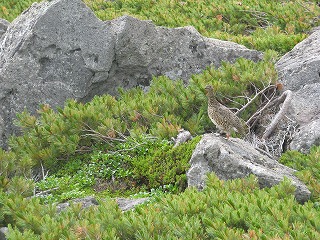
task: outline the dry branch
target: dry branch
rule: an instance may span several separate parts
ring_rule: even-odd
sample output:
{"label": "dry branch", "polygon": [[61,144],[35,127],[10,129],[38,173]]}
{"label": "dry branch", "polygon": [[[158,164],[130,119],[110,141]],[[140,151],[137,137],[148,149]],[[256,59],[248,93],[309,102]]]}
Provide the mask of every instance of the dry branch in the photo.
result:
{"label": "dry branch", "polygon": [[266,87],[260,91],[251,99],[250,98],[250,102],[249,100],[248,103],[243,106],[236,114],[238,116],[240,116],[238,115],[242,113],[240,112],[242,112],[255,100],[262,94],[263,94],[269,90],[275,88],[275,85],[270,85]]}
{"label": "dry branch", "polygon": [[275,116],[271,123],[270,124],[266,129],[262,137],[263,140],[267,139],[273,132],[275,129],[277,125],[284,116],[287,111],[292,98],[292,93],[290,90],[286,90],[288,91],[283,92],[281,96],[273,101],[272,101],[270,105],[275,106],[273,105],[278,105],[283,102],[283,104],[279,111]]}
{"label": "dry branch", "polygon": [[[124,135],[122,134],[119,136],[122,138],[117,138],[111,137],[104,135],[99,132],[92,129],[89,125],[85,124],[84,124],[88,129],[84,130],[89,133],[87,133],[82,135],[84,137],[90,137],[95,138],[102,141],[110,144],[110,142],[115,141],[121,142],[125,142],[126,140]],[[118,132],[117,132],[118,134],[120,133]]]}

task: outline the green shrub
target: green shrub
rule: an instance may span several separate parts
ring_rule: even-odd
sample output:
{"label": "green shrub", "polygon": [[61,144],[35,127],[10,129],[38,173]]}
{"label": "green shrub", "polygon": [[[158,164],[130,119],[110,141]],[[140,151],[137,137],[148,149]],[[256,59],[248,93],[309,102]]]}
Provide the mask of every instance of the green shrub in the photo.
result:
{"label": "green shrub", "polygon": [[169,1],[139,0],[103,1],[105,2],[86,0],[87,5],[94,11],[99,18],[103,20],[112,19],[127,14],[132,15],[141,19],[150,19],[157,25],[171,27],[178,27],[190,25],[195,27],[199,32],[205,36],[237,42],[251,48],[264,51],[271,49],[283,54],[292,49],[294,45],[306,37],[306,31],[312,27],[319,25],[319,18],[320,10],[316,3],[311,1],[268,1],[264,0],[244,1],[234,1],[228,0],[222,1],[214,0],[192,1]]}
{"label": "green shrub", "polygon": [[304,182],[305,182],[312,193],[312,197],[313,201],[320,203],[320,146],[315,146],[311,148],[311,149],[309,154],[304,154],[297,151],[287,151],[280,157],[279,162],[294,169],[299,171],[295,174]]}
{"label": "green shrub", "polygon": [[[91,101],[85,104],[79,103],[73,100],[68,100],[63,108],[59,108],[55,111],[47,105],[41,106],[37,117],[31,115],[26,111],[18,115],[17,125],[21,127],[23,135],[18,137],[11,137],[10,146],[17,159],[32,160],[33,166],[43,166],[47,168],[52,168],[56,165],[58,160],[67,160],[74,154],[84,148],[90,150],[97,142],[110,142],[128,136],[136,137],[143,134],[151,134],[157,137],[168,139],[176,135],[181,128],[188,130],[193,134],[201,134],[215,128],[207,116],[206,97],[203,90],[206,84],[212,84],[220,95],[218,96],[224,104],[238,108],[245,103],[243,98],[234,98],[239,95],[253,96],[256,90],[253,85],[259,88],[274,82],[277,76],[273,64],[276,58],[273,52],[267,52],[263,61],[257,63],[244,59],[237,60],[235,64],[223,63],[219,69],[209,68],[201,74],[193,76],[187,88],[181,81],[172,81],[165,77],[154,78],[149,91],[145,94],[142,89],[137,88],[126,91],[120,90],[120,96],[116,98],[109,95],[97,96]],[[254,112],[260,103],[258,98],[242,115],[245,120]],[[227,96],[235,101],[231,101],[221,96]]]}
{"label": "green shrub", "polygon": [[152,191],[146,195],[153,195],[166,191],[174,192],[183,191],[186,187],[186,173],[193,150],[200,139],[200,135],[192,140],[173,149],[173,143],[167,140],[161,140],[140,136],[140,139],[129,139],[124,143],[114,144],[111,152],[110,147],[103,145],[92,153],[85,154],[71,158],[68,162],[59,164],[56,171],[52,170],[50,175],[43,180],[37,183],[37,189],[41,191],[51,191],[49,194],[42,197],[42,201],[47,203],[58,202],[62,202],[70,199],[92,194],[115,196],[119,195],[124,196],[131,195],[140,196],[145,195],[145,191]]}
{"label": "green shrub", "polygon": [[33,3],[37,1],[33,0],[1,0],[0,7],[0,18],[6,19],[11,22],[12,21],[26,9]]}
{"label": "green shrub", "polygon": [[164,140],[161,142],[150,142],[150,145],[146,145],[144,149],[145,153],[132,157],[131,163],[134,176],[139,182],[139,185],[146,185],[147,189],[160,187],[160,186],[172,184],[176,185],[178,191],[183,191],[186,187],[186,172],[189,167],[189,161],[197,143],[200,141],[200,137],[197,137],[192,140],[175,148],[168,142]]}
{"label": "green shrub", "polygon": [[74,205],[66,211],[56,215],[54,206],[42,206],[37,199],[26,199],[20,198],[10,199],[6,196],[1,202],[3,211],[7,219],[11,219],[11,225],[9,233],[9,239],[152,239],[247,239],[273,239],[277,238],[286,239],[319,239],[320,216],[319,212],[310,201],[301,205],[294,200],[294,189],[287,179],[278,185],[271,188],[259,189],[257,179],[253,176],[243,179],[223,181],[218,179],[214,174],[209,174],[206,188],[200,192],[191,187],[178,195],[171,194],[163,196],[152,203],[138,207],[135,211],[122,212],[116,205],[115,201],[108,200],[101,200],[99,206],[82,211],[79,205]]}

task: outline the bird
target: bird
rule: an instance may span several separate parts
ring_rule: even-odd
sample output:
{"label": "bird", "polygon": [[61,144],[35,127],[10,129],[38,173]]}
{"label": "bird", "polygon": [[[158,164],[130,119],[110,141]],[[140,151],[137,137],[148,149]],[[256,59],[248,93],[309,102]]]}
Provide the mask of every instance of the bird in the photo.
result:
{"label": "bird", "polygon": [[215,96],[214,91],[212,85],[208,85],[205,87],[206,95],[208,98],[208,115],[210,119],[220,131],[226,133],[226,136],[228,140],[232,132],[236,132],[238,133],[242,136],[241,137],[245,136],[248,131],[248,128],[244,121],[238,117],[230,110],[225,106],[218,102]]}

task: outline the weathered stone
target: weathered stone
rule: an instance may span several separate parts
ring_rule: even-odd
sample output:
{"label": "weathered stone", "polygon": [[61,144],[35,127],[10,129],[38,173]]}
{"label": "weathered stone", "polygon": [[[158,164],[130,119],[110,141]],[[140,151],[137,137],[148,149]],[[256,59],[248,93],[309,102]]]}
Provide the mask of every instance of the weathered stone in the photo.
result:
{"label": "weathered stone", "polygon": [[[13,132],[12,122],[16,114],[26,108],[33,112],[38,108],[40,103],[46,103],[52,106],[62,106],[67,98],[83,99],[87,98],[93,88],[101,81],[108,78],[110,68],[114,60],[114,35],[107,24],[97,19],[91,10],[80,0],[55,0],[50,2],[35,3],[10,24],[0,43],[0,115],[3,119],[6,127],[3,139],[7,139],[9,134]],[[103,89],[102,84],[98,88]]]}
{"label": "weathered stone", "polygon": [[[234,62],[237,58],[242,57],[254,60],[260,60],[262,56],[260,52],[248,49],[241,45],[235,43],[207,38],[200,35],[195,28],[190,26],[186,27],[174,28],[157,27],[150,21],[142,21],[129,16],[124,16],[112,21],[117,36],[116,51],[116,59],[118,72],[124,72],[120,77],[127,80],[130,85],[131,82],[135,83],[137,77],[143,80],[145,85],[148,85],[152,75],[165,75],[172,79],[181,79],[188,81],[192,74],[199,73],[203,71],[208,65],[220,66],[222,61]],[[115,75],[119,78],[119,73]]]}
{"label": "weathered stone", "polygon": [[73,199],[72,201],[58,204],[57,207],[57,212],[60,213],[60,212],[65,210],[70,206],[70,202],[74,203],[72,204],[76,204],[80,203],[83,210],[84,209],[92,206],[96,206],[99,205],[98,201],[93,197],[91,196],[87,196],[89,197]]}
{"label": "weathered stone", "polygon": [[228,179],[243,178],[253,174],[258,178],[259,184],[262,187],[270,187],[278,183],[284,179],[284,177],[291,179],[292,183],[296,188],[295,197],[300,202],[304,202],[308,200],[310,196],[310,192],[307,188],[294,174],[295,170],[287,167],[279,163],[262,152],[258,150],[248,143],[240,139],[230,138],[230,140],[210,134],[205,134],[194,151],[190,161],[191,166],[187,173],[188,182],[188,186],[195,186],[201,189],[204,187],[206,174],[213,171],[220,179],[226,180]]}
{"label": "weathered stone", "polygon": [[315,83],[319,83],[320,62],[320,51],[319,47],[320,41],[320,30],[316,31],[306,39],[299,43],[290,51],[286,54],[277,62],[276,66],[279,73],[279,79],[284,85],[284,87],[294,91],[301,89],[306,85],[310,85]]}
{"label": "weathered stone", "polygon": [[136,207],[135,206],[139,205],[147,201],[149,199],[147,198],[132,199],[122,198],[117,198],[116,201],[119,207],[122,211],[127,211],[132,209]]}
{"label": "weathered stone", "polygon": [[157,27],[149,21],[143,21],[127,16],[110,21],[103,22],[96,18],[93,12],[80,0],[55,0],[48,2],[35,3],[10,24],[0,41],[0,115],[4,122],[5,128],[0,141],[0,146],[4,145],[9,135],[16,131],[12,123],[17,113],[27,108],[30,112],[35,113],[40,103],[47,103],[53,107],[62,106],[67,98],[73,98],[84,102],[90,100],[93,96],[108,93],[115,95],[118,87],[130,88],[136,86],[148,86],[153,75],[165,75],[173,79],[180,78],[187,81],[192,74],[199,73],[209,65],[219,66],[222,61],[234,61],[240,57],[258,60],[262,58],[262,53],[249,49],[237,44],[203,37],[192,27],[170,29],[162,27]]}
{"label": "weathered stone", "polygon": [[10,24],[7,20],[3,19],[0,18],[0,40],[2,36],[6,31],[9,25]]}
{"label": "weathered stone", "polygon": [[299,130],[294,133],[292,139],[293,137],[293,139],[290,144],[290,149],[294,149],[299,151],[303,153],[308,153],[310,149],[313,145],[315,145],[319,146],[320,144],[320,119],[318,119],[313,121],[308,124],[306,124],[299,128]]}
{"label": "weathered stone", "polygon": [[0,230],[0,240],[6,240],[6,238],[7,240],[6,235],[8,231],[8,228],[6,227],[1,227]]}
{"label": "weathered stone", "polygon": [[300,148],[303,144],[297,144],[300,140],[294,138],[301,138],[302,135],[305,140],[310,132],[309,126],[319,125],[317,122],[320,118],[320,47],[319,49],[320,41],[320,30],[316,30],[309,37],[295,46],[291,51],[286,54],[278,61],[276,65],[279,75],[279,80],[284,86],[285,91],[288,89],[293,91],[293,97],[288,115],[301,126],[298,130],[298,132],[294,134],[293,142],[295,143],[289,145],[292,149],[301,150],[309,150],[310,146],[320,143],[316,141],[320,135],[320,129],[313,128],[314,131],[310,137],[313,141],[308,140],[308,144],[303,146],[304,149]]}
{"label": "weathered stone", "polygon": [[173,140],[175,144],[174,143],[174,148],[192,139],[192,136],[190,132],[186,130],[182,129],[180,129],[178,134],[176,138],[173,138]]}

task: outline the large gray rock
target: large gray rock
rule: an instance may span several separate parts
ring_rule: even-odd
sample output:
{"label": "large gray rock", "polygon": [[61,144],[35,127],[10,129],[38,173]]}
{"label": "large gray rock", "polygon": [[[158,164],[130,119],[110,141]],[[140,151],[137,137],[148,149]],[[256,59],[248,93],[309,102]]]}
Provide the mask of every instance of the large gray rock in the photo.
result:
{"label": "large gray rock", "polygon": [[125,16],[112,21],[117,36],[116,53],[117,68],[119,72],[125,72],[120,76],[130,82],[136,82],[135,78],[145,79],[145,84],[148,84],[152,75],[165,75],[172,79],[182,79],[186,81],[190,78],[192,74],[199,73],[203,71],[208,65],[220,66],[222,61],[234,62],[237,58],[242,57],[257,61],[261,59],[262,55],[260,52],[250,50],[243,46],[235,43],[207,38],[200,35],[195,28],[191,26],[171,29],[163,27],[157,27],[150,21],[141,21],[132,17]]}
{"label": "large gray rock", "polygon": [[16,114],[26,108],[33,112],[38,108],[40,103],[47,103],[53,106],[62,106],[67,98],[81,99],[88,96],[96,83],[108,78],[110,68],[114,60],[114,35],[107,24],[97,19],[91,10],[80,0],[56,0],[49,2],[35,3],[12,22],[4,35],[0,44],[0,114],[5,124],[1,145],[13,131],[12,122]]}
{"label": "large gray rock", "polygon": [[275,64],[279,74],[279,81],[284,84],[284,89],[293,91],[293,97],[290,108],[288,113],[289,117],[296,121],[301,126],[293,136],[293,143],[289,145],[291,149],[303,151],[309,150],[312,145],[319,144],[320,134],[320,128],[313,128],[311,137],[313,141],[308,140],[306,144],[297,144],[297,142],[301,142],[308,138],[307,136],[310,132],[310,126],[319,125],[318,122],[320,118],[320,36],[320,30],[317,30],[306,39],[295,46],[291,51],[286,54]]}
{"label": "large gray rock", "polygon": [[10,24],[7,20],[3,19],[0,18],[0,40],[2,36],[6,31],[9,25]]}
{"label": "large gray rock", "polygon": [[202,37],[193,27],[170,29],[162,27],[157,27],[149,21],[143,21],[126,16],[110,21],[103,22],[96,18],[93,12],[80,0],[55,0],[48,2],[35,3],[10,24],[0,41],[0,116],[3,120],[5,128],[0,139],[0,146],[4,144],[9,135],[15,131],[12,123],[16,113],[21,112],[25,107],[34,114],[40,103],[46,103],[54,107],[63,105],[67,98],[72,98],[82,101],[89,101],[94,95],[106,93],[116,94],[118,87],[130,88],[136,86],[148,86],[153,75],[166,75],[173,79],[181,78],[187,81],[192,74],[200,72],[209,65],[219,66],[222,61],[235,61],[239,56],[258,61],[263,56],[260,52],[248,49],[238,44]]}
{"label": "large gray rock", "polygon": [[228,140],[224,138],[215,136],[214,134],[205,134],[194,151],[190,161],[191,166],[187,173],[188,186],[195,186],[200,189],[204,187],[206,176],[208,172],[214,172],[219,178],[223,180],[239,178],[243,178],[253,174],[258,177],[259,185],[262,187],[270,187],[277,184],[284,179],[284,177],[291,179],[292,183],[296,188],[295,197],[300,202],[304,202],[310,198],[310,192],[304,184],[296,177],[294,175],[295,170],[291,169],[279,163],[262,152],[258,150],[248,143],[240,139],[231,138]]}

